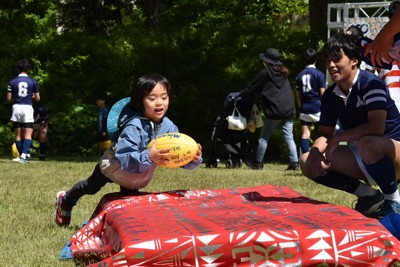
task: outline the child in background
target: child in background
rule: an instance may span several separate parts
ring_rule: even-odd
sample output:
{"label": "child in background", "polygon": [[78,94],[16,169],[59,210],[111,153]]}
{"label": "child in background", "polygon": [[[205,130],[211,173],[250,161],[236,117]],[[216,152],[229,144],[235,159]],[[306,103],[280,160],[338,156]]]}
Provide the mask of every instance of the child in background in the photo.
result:
{"label": "child in background", "polygon": [[104,95],[101,95],[97,97],[96,102],[98,108],[97,123],[97,131],[96,131],[98,138],[99,143],[99,147],[101,151],[102,155],[111,145],[111,142],[108,136],[107,129],[107,120],[109,111],[106,105],[106,99]]}
{"label": "child in background", "polygon": [[35,139],[39,141],[39,160],[44,161],[46,160],[47,145],[48,137],[48,127],[49,123],[48,121],[49,117],[48,112],[42,105],[35,110],[34,115],[35,120],[33,126],[32,140],[33,139]]}
{"label": "child in background", "polygon": [[300,114],[301,130],[302,132],[300,145],[302,154],[303,153],[309,152],[311,131],[311,125],[319,123],[320,114],[321,97],[325,90],[325,75],[320,70],[316,69],[315,65],[318,55],[316,50],[309,48],[304,52],[303,56],[306,66],[298,75],[296,78],[297,90],[297,99],[300,110]]}
{"label": "child in background", "polygon": [[[132,90],[130,106],[134,111],[134,115],[124,122],[124,126],[117,142],[105,152],[100,161],[95,167],[94,171],[90,177],[77,183],[67,192],[61,191],[57,193],[56,200],[55,223],[60,226],[65,226],[69,225],[71,217],[71,211],[81,197],[88,194],[92,195],[96,193],[107,183],[113,182],[119,184],[123,193],[128,194],[137,194],[138,190],[147,186],[152,179],[156,166],[167,162],[170,154],[168,149],[163,149],[157,150],[155,144],[148,149],[147,146],[153,138],[159,135],[170,132],[178,132],[177,126],[169,119],[165,115],[168,110],[171,92],[169,81],[164,77],[155,73],[142,76]],[[191,170],[197,167],[202,161],[201,155],[202,147],[198,143],[198,150],[194,160],[183,167]]]}
{"label": "child in background", "polygon": [[15,133],[16,137],[15,141],[20,157],[13,160],[22,163],[27,163],[28,161],[27,155],[29,154],[29,150],[32,144],[32,136],[34,120],[34,110],[32,106],[32,101],[40,102],[40,96],[37,81],[28,75],[30,68],[29,60],[23,59],[18,61],[16,65],[19,73],[17,77],[13,78],[8,85],[7,94],[6,98],[8,102],[13,103],[12,110],[12,115],[10,119],[14,124]]}

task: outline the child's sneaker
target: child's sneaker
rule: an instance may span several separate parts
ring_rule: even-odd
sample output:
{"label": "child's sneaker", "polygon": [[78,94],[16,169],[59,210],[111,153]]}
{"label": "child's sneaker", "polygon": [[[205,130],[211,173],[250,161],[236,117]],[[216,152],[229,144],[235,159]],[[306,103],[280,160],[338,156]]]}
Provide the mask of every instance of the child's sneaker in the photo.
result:
{"label": "child's sneaker", "polygon": [[62,204],[62,198],[65,194],[65,191],[61,191],[57,193],[56,198],[56,209],[54,215],[54,219],[56,224],[61,227],[61,226],[65,227],[69,225],[71,218],[71,209],[66,209]]}
{"label": "child's sneaker", "polygon": [[19,159],[19,163],[20,163],[24,164],[29,162],[28,159],[25,158],[25,159],[21,157]]}

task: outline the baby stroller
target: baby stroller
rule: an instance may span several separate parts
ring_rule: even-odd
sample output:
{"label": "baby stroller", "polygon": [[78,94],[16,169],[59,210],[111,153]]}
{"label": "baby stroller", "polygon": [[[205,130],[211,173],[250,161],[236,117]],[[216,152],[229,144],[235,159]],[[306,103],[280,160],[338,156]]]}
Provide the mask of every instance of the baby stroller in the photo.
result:
{"label": "baby stroller", "polygon": [[234,92],[227,95],[224,102],[224,107],[222,113],[218,116],[214,122],[214,125],[211,136],[212,146],[208,160],[206,162],[206,167],[211,168],[216,168],[219,163],[223,162],[227,168],[240,168],[243,164],[243,160],[249,157],[253,152],[249,144],[248,138],[249,130],[230,130],[228,127],[228,123],[226,119],[227,116],[231,115],[235,105],[242,115],[248,118],[250,117],[253,102],[244,101],[241,97],[237,97],[239,93],[238,92]]}

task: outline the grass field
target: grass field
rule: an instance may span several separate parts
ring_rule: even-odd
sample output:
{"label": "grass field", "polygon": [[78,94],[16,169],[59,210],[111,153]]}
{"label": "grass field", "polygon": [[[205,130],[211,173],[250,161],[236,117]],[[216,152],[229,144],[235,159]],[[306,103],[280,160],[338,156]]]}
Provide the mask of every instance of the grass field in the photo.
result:
{"label": "grass field", "polygon": [[[96,163],[95,159],[83,162],[62,160],[50,160],[43,162],[34,160],[27,164],[16,163],[7,158],[1,158],[0,163],[1,170],[0,181],[0,266],[74,266],[73,260],[62,261],[58,260],[59,253],[71,236],[90,216],[102,195],[119,190],[119,187],[114,184],[107,184],[96,196],[86,196],[79,201],[73,212],[71,224],[68,228],[60,228],[54,224],[53,217],[56,192],[69,189],[76,182],[90,175]],[[151,184],[143,190],[154,192],[181,189],[201,189],[238,188],[269,184],[289,187],[309,197],[319,200],[351,207],[355,198],[348,194],[328,189],[318,185],[307,179],[298,171],[286,171],[286,165],[279,163],[267,163],[262,171],[255,171],[245,167],[238,169],[227,169],[221,164],[218,168],[210,169],[203,165],[192,172],[181,169],[166,169],[158,168]]]}

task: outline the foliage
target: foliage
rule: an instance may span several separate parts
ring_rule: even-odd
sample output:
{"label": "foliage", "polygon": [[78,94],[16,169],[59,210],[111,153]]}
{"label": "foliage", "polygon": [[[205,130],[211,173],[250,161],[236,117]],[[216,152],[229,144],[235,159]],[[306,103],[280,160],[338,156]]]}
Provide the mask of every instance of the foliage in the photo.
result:
{"label": "foliage", "polygon": [[66,0],[60,2],[58,7],[59,13],[59,18],[58,23],[63,32],[75,31],[82,32],[86,32],[90,34],[99,35],[110,34],[111,31],[122,24],[122,17],[121,10],[124,8],[128,8],[133,5],[130,2],[117,0],[105,0],[101,1],[93,0]]}
{"label": "foliage", "polygon": [[[259,53],[270,47],[278,48],[291,71],[291,82],[303,66],[299,56],[310,44],[307,16],[307,6],[303,0],[287,1],[280,0],[262,1],[183,0],[169,1],[144,0],[131,2],[122,0],[88,1],[77,0],[57,1],[37,1],[19,0],[0,3],[0,31],[3,37],[0,41],[0,78],[4,86],[16,74],[14,64],[21,57],[28,57],[32,64],[31,76],[37,79],[40,87],[43,105],[50,110],[51,122],[49,133],[51,153],[94,153],[95,141],[90,133],[96,116],[95,97],[101,93],[106,92],[109,108],[116,100],[129,95],[131,83],[146,72],[158,72],[166,76],[173,84],[173,100],[168,116],[179,126],[180,130],[192,136],[205,147],[205,153],[210,142],[211,129],[215,118],[221,111],[224,99],[229,92],[241,90],[252,80],[262,66],[258,58]],[[7,144],[3,147],[7,152],[12,131],[2,127],[0,133]],[[9,118],[11,105],[0,106],[3,121]]]}

